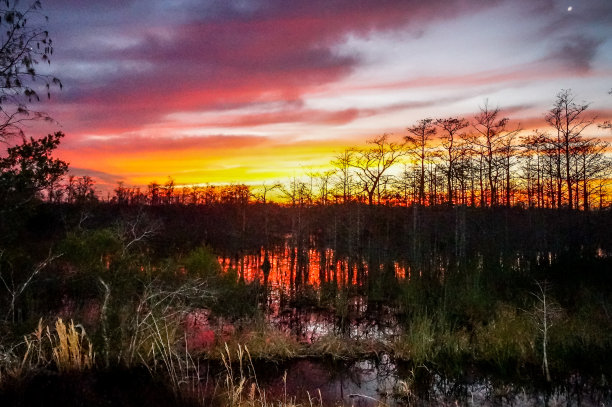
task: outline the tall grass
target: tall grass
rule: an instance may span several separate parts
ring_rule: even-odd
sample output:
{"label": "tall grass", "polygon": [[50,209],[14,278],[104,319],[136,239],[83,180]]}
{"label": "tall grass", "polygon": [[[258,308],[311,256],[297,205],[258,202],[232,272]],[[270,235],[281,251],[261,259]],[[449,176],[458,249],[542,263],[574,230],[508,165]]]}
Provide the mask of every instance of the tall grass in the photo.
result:
{"label": "tall grass", "polygon": [[520,366],[528,363],[532,364],[536,363],[537,357],[536,344],[537,332],[531,317],[527,312],[505,305],[499,305],[494,317],[485,325],[477,326],[475,334],[475,358],[486,362],[495,367],[502,372],[509,373],[508,369],[518,370]]}
{"label": "tall grass", "polygon": [[[229,346],[225,344],[221,357],[225,371],[224,385],[225,389],[222,399],[224,405],[228,407],[297,407],[301,406],[295,397],[287,395],[287,372],[283,376],[283,382],[284,390],[280,398],[270,399],[267,394],[258,381],[251,354],[247,346],[237,345],[234,352]],[[313,397],[307,392],[308,403],[305,406],[314,407],[318,401],[320,407],[323,405],[320,390],[318,399]]]}
{"label": "tall grass", "polygon": [[304,345],[300,343],[290,335],[273,326],[261,318],[257,318],[256,320],[247,322],[237,330],[232,337],[224,338],[222,343],[217,343],[215,348],[207,356],[213,358],[217,355],[226,355],[226,346],[237,349],[241,347],[245,347],[249,349],[249,355],[256,359],[265,360],[286,360],[304,355]]}
{"label": "tall grass", "polygon": [[54,324],[55,329],[51,330],[49,326],[45,326],[41,318],[36,328],[32,333],[23,337],[23,341],[9,348],[0,349],[0,383],[6,376],[19,377],[26,373],[54,365],[60,372],[79,371],[93,368],[95,363],[95,356],[92,345],[86,335],[84,328],[79,324],[75,325],[72,320],[68,325],[59,317]]}
{"label": "tall grass", "polygon": [[395,356],[401,359],[409,360],[416,364],[420,364],[433,361],[437,359],[444,346],[451,336],[448,324],[439,315],[435,314],[420,313],[414,315],[409,321],[404,333],[392,343],[392,349]]}
{"label": "tall grass", "polygon": [[185,398],[202,401],[205,397],[204,392],[205,386],[201,385],[200,365],[189,349],[187,341],[187,335],[184,329],[184,321],[187,314],[193,310],[197,300],[210,297],[210,293],[207,289],[204,281],[195,279],[187,282],[172,290],[165,290],[156,284],[152,283],[146,286],[136,306],[133,314],[124,327],[127,334],[127,341],[123,343],[124,351],[119,360],[128,366],[142,365],[154,376],[161,374],[169,381],[170,386],[178,398]]}
{"label": "tall grass", "polygon": [[[50,341],[55,343],[52,350],[53,359],[59,371],[82,370],[92,368],[94,361],[94,355],[92,345],[86,337],[85,329],[80,325],[75,326],[73,320],[67,326],[60,317],[55,324],[55,335],[51,336],[47,327],[47,333]],[[81,332],[77,331],[78,326]]]}

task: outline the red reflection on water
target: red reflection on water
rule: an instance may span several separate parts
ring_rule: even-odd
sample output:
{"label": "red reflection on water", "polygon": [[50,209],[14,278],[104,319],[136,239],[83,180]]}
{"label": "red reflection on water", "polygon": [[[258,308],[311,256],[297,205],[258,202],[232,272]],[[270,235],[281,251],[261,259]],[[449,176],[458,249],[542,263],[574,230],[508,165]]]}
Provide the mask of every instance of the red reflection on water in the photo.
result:
{"label": "red reflection on water", "polygon": [[[322,284],[335,284],[339,288],[350,286],[363,286],[370,267],[366,261],[349,260],[347,257],[339,258],[333,249],[326,249],[322,251],[315,249],[298,249],[287,244],[279,249],[266,251],[263,247],[259,253],[233,257],[217,257],[224,273],[234,269],[239,278],[248,283],[257,281],[261,284],[266,284],[270,288],[287,293],[299,286],[309,286],[316,289],[320,288]],[[410,268],[397,261],[393,263],[394,276],[399,280],[410,279]],[[270,267],[268,276],[264,275],[263,265],[267,255]],[[381,264],[377,266],[381,272],[385,270],[385,266]]]}

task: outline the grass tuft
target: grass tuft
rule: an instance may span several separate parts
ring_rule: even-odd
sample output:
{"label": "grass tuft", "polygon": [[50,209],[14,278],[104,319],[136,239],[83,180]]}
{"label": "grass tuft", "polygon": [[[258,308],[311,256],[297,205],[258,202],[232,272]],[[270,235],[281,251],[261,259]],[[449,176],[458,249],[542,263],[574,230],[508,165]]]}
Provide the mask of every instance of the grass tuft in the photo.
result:
{"label": "grass tuft", "polygon": [[[47,326],[47,335],[51,343],[55,343],[52,350],[53,359],[57,367],[60,372],[89,369],[93,366],[94,360],[94,354],[91,344],[87,338],[84,328],[80,324],[75,326],[73,320],[67,326],[60,317],[55,324],[55,330],[56,336],[51,334]],[[80,332],[76,330],[79,328]]]}

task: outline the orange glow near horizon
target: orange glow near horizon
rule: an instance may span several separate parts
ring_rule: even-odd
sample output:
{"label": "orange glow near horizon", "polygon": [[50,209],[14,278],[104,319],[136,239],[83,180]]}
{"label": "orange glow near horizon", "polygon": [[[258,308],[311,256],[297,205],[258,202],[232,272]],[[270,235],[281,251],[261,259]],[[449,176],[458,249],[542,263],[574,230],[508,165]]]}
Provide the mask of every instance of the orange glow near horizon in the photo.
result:
{"label": "orange glow near horizon", "polygon": [[[265,128],[251,136],[245,130],[243,135],[226,135],[169,137],[164,134],[171,134],[170,128],[158,128],[145,131],[147,135],[132,135],[128,132],[120,132],[116,135],[99,135],[69,134],[58,150],[57,157],[68,162],[72,173],[79,176],[87,175],[93,177],[100,196],[105,197],[121,182],[127,187],[145,187],[153,182],[163,185],[171,178],[176,186],[244,184],[254,186],[279,182],[284,183],[295,177],[300,178],[312,173],[323,172],[332,169],[331,161],[349,147],[365,147],[367,140],[381,135],[385,131],[365,130],[352,136],[339,127],[323,126],[308,134],[308,140],[278,134],[265,136]],[[508,125],[509,130],[521,128],[521,135],[528,135],[536,129],[548,129],[543,117],[529,116],[522,119],[513,118]],[[585,132],[586,136],[609,140],[612,135],[593,125]],[[406,133],[404,128],[390,133],[393,141],[400,142]],[[431,141],[432,146],[439,146],[440,140],[436,138]],[[605,119],[609,116],[610,111],[599,111]],[[474,113],[459,115],[468,119],[473,117]],[[197,134],[198,128],[192,128],[193,133]],[[324,137],[325,131],[329,131],[329,137]]]}
{"label": "orange glow near horizon", "polygon": [[276,181],[303,175],[308,171],[323,171],[330,168],[330,161],[347,146],[337,142],[315,143],[302,142],[294,144],[264,144],[247,148],[224,147],[211,149],[197,147],[174,149],[169,151],[157,150],[138,152],[128,150],[111,152],[91,149],[61,151],[58,157],[69,162],[71,168],[79,168],[93,170],[94,176],[103,185],[114,184],[95,175],[95,172],[102,172],[129,186],[145,186],[152,182],[165,183],[170,176],[177,185],[212,184],[228,184],[233,183],[256,184]]}

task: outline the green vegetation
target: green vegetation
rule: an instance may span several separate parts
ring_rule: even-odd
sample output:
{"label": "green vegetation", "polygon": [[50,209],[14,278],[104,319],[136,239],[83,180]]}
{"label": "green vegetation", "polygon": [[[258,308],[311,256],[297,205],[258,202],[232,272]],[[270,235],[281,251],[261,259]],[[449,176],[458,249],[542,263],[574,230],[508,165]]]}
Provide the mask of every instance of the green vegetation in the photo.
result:
{"label": "green vegetation", "polygon": [[[459,378],[474,371],[514,380],[530,377],[541,383],[561,383],[576,372],[585,377],[611,377],[612,329],[610,315],[609,237],[604,231],[610,223],[609,213],[466,210],[464,222],[454,223],[456,209],[419,208],[419,234],[412,234],[413,209],[340,205],[301,211],[300,229],[291,222],[296,208],[272,206],[275,214],[265,235],[258,235],[256,218],[261,206],[247,206],[245,222],[232,220],[233,207],[123,207],[111,204],[56,205],[39,203],[12,233],[4,235],[0,269],[2,279],[1,316],[0,394],[47,371],[65,375],[96,375],[126,369],[164,383],[170,394],[186,403],[211,399],[211,389],[202,389],[202,366],[213,366],[210,381],[222,385],[223,360],[228,350],[247,349],[255,366],[262,361],[284,362],[306,358],[347,362],[389,355],[394,361],[411,366],[417,377],[428,371]],[[259,278],[247,277],[239,256],[225,272],[217,256],[228,256],[225,242],[244,228],[271,243],[266,255],[246,237],[237,237],[233,246],[262,260],[267,254],[276,266],[279,244],[291,233],[284,272],[287,286],[277,287],[273,271],[266,287],[262,271]],[[314,335],[304,331],[313,314],[324,328]],[[184,238],[186,218],[199,227],[189,230],[202,244]],[[316,245],[335,241],[338,250],[326,253]],[[240,387],[244,392],[240,403],[252,402],[250,385]],[[220,224],[209,219],[213,214],[228,220]],[[256,387],[254,398],[263,396],[265,387]],[[497,226],[510,216],[501,235]],[[572,227],[573,234],[559,234],[559,230]],[[385,229],[386,224],[398,225],[392,233]],[[369,213],[354,224],[358,212]],[[320,286],[310,284],[315,272]],[[408,218],[411,224],[404,228],[401,220]],[[460,248],[454,237],[463,235]],[[335,217],[336,225],[324,221]],[[404,275],[395,274],[401,265]],[[466,231],[453,233],[458,226]]]}

